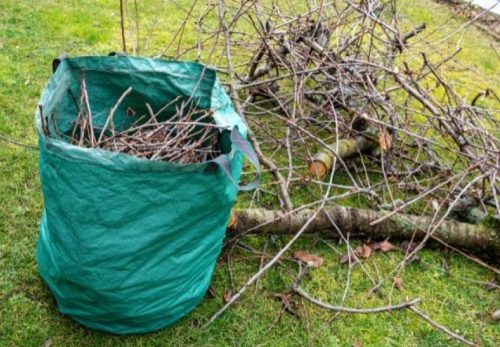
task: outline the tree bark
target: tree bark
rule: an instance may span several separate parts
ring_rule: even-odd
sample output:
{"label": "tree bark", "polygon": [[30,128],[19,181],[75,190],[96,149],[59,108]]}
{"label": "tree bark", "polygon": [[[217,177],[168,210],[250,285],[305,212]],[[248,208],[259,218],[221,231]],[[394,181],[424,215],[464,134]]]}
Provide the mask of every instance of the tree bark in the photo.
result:
{"label": "tree bark", "polygon": [[377,142],[362,135],[345,139],[340,139],[337,144],[330,145],[333,149],[338,147],[337,153],[334,153],[326,149],[323,150],[314,155],[308,166],[308,170],[311,175],[322,177],[326,175],[333,167],[334,157],[344,160],[372,150],[377,147]]}
{"label": "tree bark", "polygon": [[[327,236],[335,238],[339,236],[331,221],[335,223],[342,232],[349,233],[353,236],[376,239],[384,238],[399,239],[409,239],[415,234],[417,239],[422,239],[432,222],[432,218],[405,214],[395,214],[374,225],[369,225],[389,212],[360,209],[338,206],[328,206],[306,227],[305,233],[321,232]],[[242,232],[256,234],[295,234],[312,215],[315,211],[307,209],[289,213],[277,210],[257,209],[234,210],[228,228],[229,233],[237,234]],[[477,255],[483,256],[487,255],[498,258],[500,254],[500,230],[495,225],[491,226],[482,224],[476,225],[446,220],[434,231],[433,236],[456,248],[467,250]]]}

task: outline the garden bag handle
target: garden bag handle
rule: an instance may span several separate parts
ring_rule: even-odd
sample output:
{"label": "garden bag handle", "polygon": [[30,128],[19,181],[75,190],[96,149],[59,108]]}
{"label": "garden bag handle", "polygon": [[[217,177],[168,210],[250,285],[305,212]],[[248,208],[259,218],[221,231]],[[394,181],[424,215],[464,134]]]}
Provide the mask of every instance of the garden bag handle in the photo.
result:
{"label": "garden bag handle", "polygon": [[227,155],[222,155],[211,161],[216,163],[224,172],[231,182],[241,191],[248,191],[252,190],[256,188],[260,182],[261,175],[261,171],[259,161],[257,155],[255,151],[251,145],[240,133],[235,126],[230,133],[230,139],[232,144],[237,150],[241,152],[246,159],[252,164],[257,171],[255,179],[251,182],[247,184],[242,186],[238,184],[232,175],[230,169],[230,165],[229,158],[232,154],[232,152]]}

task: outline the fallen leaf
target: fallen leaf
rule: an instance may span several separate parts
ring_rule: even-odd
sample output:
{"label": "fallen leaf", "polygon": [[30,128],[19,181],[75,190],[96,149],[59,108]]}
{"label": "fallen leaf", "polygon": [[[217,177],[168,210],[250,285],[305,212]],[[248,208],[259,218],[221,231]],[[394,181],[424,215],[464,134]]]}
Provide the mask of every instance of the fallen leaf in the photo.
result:
{"label": "fallen leaf", "polygon": [[358,341],[354,341],[352,345],[352,347],[362,347],[362,343]]}
{"label": "fallen leaf", "polygon": [[316,255],[307,253],[308,252],[302,251],[298,251],[294,253],[294,258],[295,258],[307,264],[312,267],[318,268],[322,266],[324,259]]}
{"label": "fallen leaf", "polygon": [[403,281],[401,277],[394,277],[394,282],[393,282],[395,287],[399,290],[402,290],[403,288]]}
{"label": "fallen leaf", "polygon": [[397,175],[392,175],[394,174],[389,173],[388,180],[388,182],[393,183],[397,183],[401,180],[400,179]]}
{"label": "fallen leaf", "polygon": [[292,315],[296,315],[297,313],[292,302],[292,294],[290,293],[286,294],[278,293],[274,295],[275,299],[281,301],[282,305],[282,309],[286,312]]}
{"label": "fallen leaf", "polygon": [[380,243],[380,250],[383,252],[388,252],[393,250],[397,248],[393,245],[393,244],[386,240],[384,240],[384,241]]}
{"label": "fallen leaf", "polygon": [[431,199],[431,204],[434,211],[439,211],[439,204],[434,198],[432,201]]}
{"label": "fallen leaf", "polygon": [[405,240],[400,245],[401,250],[406,253],[410,253],[414,251],[418,245],[418,243],[412,241],[412,242]]}
{"label": "fallen leaf", "polygon": [[388,252],[394,250],[396,247],[391,243],[387,240],[385,240],[381,242],[377,242],[369,244],[372,250],[377,251]]}
{"label": "fallen leaf", "polygon": [[348,263],[349,261],[354,264],[358,262],[359,261],[356,257],[354,253],[355,252],[351,252],[348,254],[343,255],[340,259],[340,263],[343,264]]}
{"label": "fallen leaf", "polygon": [[381,150],[384,152],[386,152],[391,148],[392,144],[392,139],[391,135],[384,131],[381,131],[377,139]]}
{"label": "fallen leaf", "polygon": [[229,290],[224,293],[224,302],[227,303],[230,301],[233,296],[233,291],[231,290]]}
{"label": "fallen leaf", "polygon": [[372,250],[368,245],[364,244],[363,245],[356,248],[355,251],[356,255],[363,258],[368,258],[371,256],[372,252]]}
{"label": "fallen leaf", "polygon": [[499,284],[494,280],[496,279],[492,279],[492,280],[484,285],[485,290],[487,291],[491,291],[495,290],[500,289],[500,288]]}

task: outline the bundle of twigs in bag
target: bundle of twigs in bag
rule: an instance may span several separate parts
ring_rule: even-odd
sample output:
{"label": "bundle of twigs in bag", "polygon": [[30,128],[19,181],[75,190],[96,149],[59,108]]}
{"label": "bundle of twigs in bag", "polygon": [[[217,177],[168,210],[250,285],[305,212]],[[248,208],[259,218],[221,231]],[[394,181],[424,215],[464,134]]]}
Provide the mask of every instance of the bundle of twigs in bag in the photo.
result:
{"label": "bundle of twigs in bag", "polygon": [[[110,111],[103,127],[98,129],[93,123],[92,113],[87,91],[85,77],[82,72],[81,81],[81,95],[78,108],[79,112],[76,118],[75,123],[68,141],[81,147],[90,148],[100,148],[105,150],[119,152],[142,158],[180,163],[200,163],[214,158],[220,154],[219,143],[219,127],[211,122],[212,116],[212,110],[197,109],[191,102],[183,102],[179,96],[165,104],[162,108],[155,112],[149,104],[145,103],[148,113],[141,116],[135,116],[136,111],[128,107],[126,117],[136,117],[127,128],[118,130],[115,124],[115,114],[133,88],[129,87],[120,97]],[[159,115],[169,108],[175,106],[176,112],[166,120],[159,120]],[[65,136],[56,130],[58,137]]]}

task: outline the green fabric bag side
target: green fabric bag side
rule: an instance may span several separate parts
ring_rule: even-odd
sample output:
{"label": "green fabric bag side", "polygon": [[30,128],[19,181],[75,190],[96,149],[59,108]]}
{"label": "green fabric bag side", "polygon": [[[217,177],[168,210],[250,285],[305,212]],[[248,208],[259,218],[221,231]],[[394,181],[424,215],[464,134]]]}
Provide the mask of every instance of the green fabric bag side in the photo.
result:
{"label": "green fabric bag side", "polygon": [[[45,204],[41,221],[36,256],[41,276],[48,285],[56,299],[59,310],[87,327],[119,334],[142,333],[153,331],[171,324],[190,312],[202,299],[209,285],[221,247],[230,212],[238,190],[224,172],[211,163],[183,165],[143,159],[97,149],[80,148],[42,134],[40,116],[37,111],[36,120],[39,135],[41,184]],[[89,99],[102,104],[95,114],[98,124],[127,86],[141,85],[152,79],[153,83],[147,88],[141,88],[131,100],[155,99],[161,96],[195,92],[200,104],[215,110],[220,122],[227,122],[228,130],[235,126],[245,134],[247,128],[232,107],[213,71],[199,64],[124,57],[84,57],[64,60],[50,80],[40,100],[46,115],[57,114],[59,129],[69,129],[76,114],[67,91],[69,87],[79,91],[79,70],[85,69],[88,77]],[[242,165],[242,155],[233,147],[225,156],[235,181],[239,181]],[[106,71],[106,79],[91,79],[100,75],[88,71]]]}

